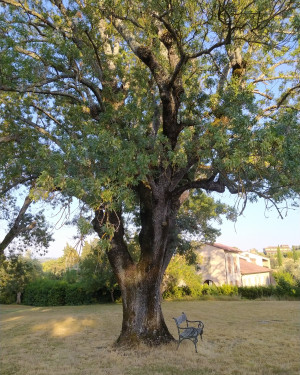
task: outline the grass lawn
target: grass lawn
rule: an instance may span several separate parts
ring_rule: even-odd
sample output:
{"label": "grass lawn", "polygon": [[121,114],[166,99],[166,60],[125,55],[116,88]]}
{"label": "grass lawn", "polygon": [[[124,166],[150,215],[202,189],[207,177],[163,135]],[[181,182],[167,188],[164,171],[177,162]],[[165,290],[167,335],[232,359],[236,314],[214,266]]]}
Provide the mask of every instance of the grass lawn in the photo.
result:
{"label": "grass lawn", "polygon": [[184,341],[177,352],[175,344],[159,348],[142,347],[138,350],[118,350],[112,347],[121,327],[122,305],[101,305],[34,308],[29,306],[1,305],[1,360],[0,371],[1,375],[94,375],[98,374],[117,375],[140,375],[169,374],[175,375],[228,374],[263,375],[274,374],[291,375],[300,373],[300,303],[293,301],[245,301],[209,301],[165,302],[163,308],[166,322],[171,332],[176,335],[176,327],[172,317],[178,316],[183,310],[191,320],[202,319],[205,325],[203,340],[198,343],[198,355],[191,341]]}

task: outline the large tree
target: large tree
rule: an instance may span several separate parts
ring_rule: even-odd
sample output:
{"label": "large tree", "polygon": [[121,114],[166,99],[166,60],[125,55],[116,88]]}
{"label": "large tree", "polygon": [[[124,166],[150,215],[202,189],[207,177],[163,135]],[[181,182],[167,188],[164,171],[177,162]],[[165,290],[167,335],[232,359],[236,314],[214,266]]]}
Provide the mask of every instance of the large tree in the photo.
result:
{"label": "large tree", "polygon": [[[123,324],[118,343],[148,342],[158,344],[172,340],[161,311],[160,284],[175,247],[177,234],[176,217],[180,206],[194,189],[222,193],[227,189],[230,193],[251,199],[262,197],[277,204],[287,198],[294,198],[299,192],[300,181],[299,102],[299,13],[296,1],[288,0],[239,1],[151,0],[77,0],[72,2],[59,0],[0,0],[0,58],[1,138],[8,150],[8,157],[1,156],[0,179],[8,185],[12,174],[13,181],[30,184],[34,180],[33,199],[53,196],[76,197],[94,212],[93,227],[108,250],[108,257],[121,289],[123,304]],[[125,235],[127,220],[134,217],[139,227],[139,259],[135,262],[128,248]]]}

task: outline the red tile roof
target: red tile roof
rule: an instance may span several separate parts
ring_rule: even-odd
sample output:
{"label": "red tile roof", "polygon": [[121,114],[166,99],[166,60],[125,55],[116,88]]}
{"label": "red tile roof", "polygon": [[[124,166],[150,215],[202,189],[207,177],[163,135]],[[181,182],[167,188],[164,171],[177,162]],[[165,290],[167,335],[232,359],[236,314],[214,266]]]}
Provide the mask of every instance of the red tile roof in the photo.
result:
{"label": "red tile roof", "polygon": [[262,267],[252,263],[240,258],[240,270],[241,274],[249,274],[264,273],[273,271],[271,269],[266,267]]}
{"label": "red tile roof", "polygon": [[238,253],[242,252],[242,251],[236,248],[231,247],[218,243],[214,243],[213,246],[227,251],[232,252]]}

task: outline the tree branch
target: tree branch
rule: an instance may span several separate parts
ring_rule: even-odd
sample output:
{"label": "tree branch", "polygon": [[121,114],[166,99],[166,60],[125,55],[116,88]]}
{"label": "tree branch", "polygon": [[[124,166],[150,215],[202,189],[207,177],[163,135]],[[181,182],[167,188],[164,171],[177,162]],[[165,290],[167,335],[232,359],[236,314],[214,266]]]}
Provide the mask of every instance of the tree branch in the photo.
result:
{"label": "tree branch", "polygon": [[142,45],[138,42],[134,36],[125,26],[121,21],[117,19],[113,19],[112,23],[116,29],[127,43],[133,52],[140,60],[146,64],[152,73],[154,77],[156,82],[161,90],[163,90],[164,86],[167,82],[166,77],[168,77],[167,73],[164,70],[155,57],[151,50],[147,47]]}
{"label": "tree branch", "polygon": [[279,108],[284,102],[287,98],[287,97],[291,95],[295,90],[300,89],[300,83],[296,85],[297,86],[292,87],[289,89],[284,93],[282,95],[279,99],[277,103],[277,108]]}
{"label": "tree branch", "polygon": [[27,182],[31,182],[37,179],[38,177],[37,175],[33,175],[31,176],[23,177],[19,179],[18,179],[9,185],[7,185],[3,187],[2,185],[2,189],[0,191],[0,196],[5,195],[7,192],[21,184],[23,184]]}
{"label": "tree branch", "polygon": [[75,96],[71,94],[65,92],[46,90],[37,90],[34,88],[27,88],[23,89],[19,88],[14,88],[2,85],[1,87],[0,85],[0,91],[9,92],[27,93],[31,92],[37,94],[47,95],[60,96],[67,97],[79,103],[82,103],[82,101]]}
{"label": "tree branch", "polygon": [[189,182],[177,188],[172,193],[176,196],[180,196],[184,191],[189,190],[194,188],[199,189],[197,188],[203,189],[209,191],[213,191],[221,193],[225,192],[225,187],[227,187],[224,183],[219,177],[217,180],[217,175],[213,175],[213,176],[207,179],[192,181]]}
{"label": "tree branch", "polygon": [[4,251],[14,239],[15,238],[22,232],[24,232],[27,227],[29,231],[31,229],[36,225],[30,224],[28,227],[22,226],[22,221],[27,210],[32,202],[32,199],[28,196],[27,195],[20,210],[18,215],[15,220],[13,225],[0,244],[0,256],[3,256],[4,252]]}
{"label": "tree branch", "polygon": [[15,135],[7,135],[9,136],[0,137],[0,143],[7,143],[13,141],[19,142],[20,140],[19,136]]}
{"label": "tree branch", "polygon": [[48,139],[52,141],[61,148],[62,145],[58,138],[57,138],[47,131],[45,129],[34,122],[30,120],[19,116],[19,119],[35,129],[41,134]]}

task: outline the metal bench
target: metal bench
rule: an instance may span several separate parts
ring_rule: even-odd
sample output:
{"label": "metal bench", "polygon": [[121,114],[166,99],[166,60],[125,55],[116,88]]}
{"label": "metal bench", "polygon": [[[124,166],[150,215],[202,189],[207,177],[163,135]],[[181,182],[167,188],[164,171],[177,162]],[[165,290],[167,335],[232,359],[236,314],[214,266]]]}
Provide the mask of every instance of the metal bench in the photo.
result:
{"label": "metal bench", "polygon": [[[202,337],[204,326],[204,325],[202,321],[192,321],[187,319],[187,317],[184,312],[177,318],[173,318],[175,321],[178,331],[179,338],[178,342],[177,351],[179,347],[179,346],[183,340],[187,339],[192,341],[194,344],[196,353],[197,353],[197,349],[198,335],[200,335],[202,341]],[[186,327],[181,327],[180,325],[185,322],[186,322]],[[190,325],[191,323],[197,327],[193,326]]]}

